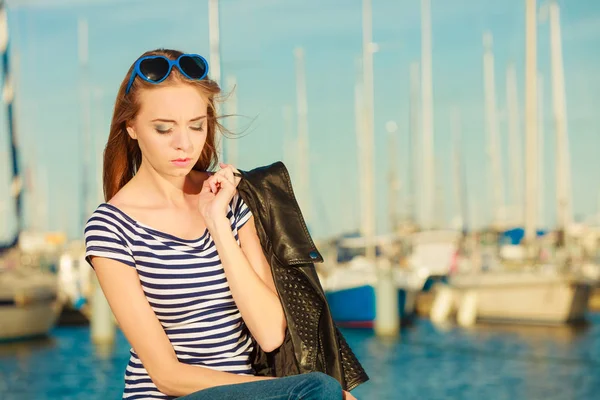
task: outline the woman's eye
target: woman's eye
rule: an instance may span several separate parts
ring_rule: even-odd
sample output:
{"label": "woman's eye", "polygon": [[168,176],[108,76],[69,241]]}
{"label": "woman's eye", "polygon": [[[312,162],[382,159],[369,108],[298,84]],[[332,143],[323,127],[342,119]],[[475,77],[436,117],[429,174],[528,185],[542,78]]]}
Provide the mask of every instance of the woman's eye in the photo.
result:
{"label": "woman's eye", "polygon": [[157,132],[161,134],[165,134],[170,132],[171,130],[171,128],[170,127],[162,126],[155,126],[156,133]]}
{"label": "woman's eye", "polygon": [[198,125],[200,126],[192,126],[191,129],[197,131],[201,132],[202,130],[203,132],[204,126],[202,125]]}

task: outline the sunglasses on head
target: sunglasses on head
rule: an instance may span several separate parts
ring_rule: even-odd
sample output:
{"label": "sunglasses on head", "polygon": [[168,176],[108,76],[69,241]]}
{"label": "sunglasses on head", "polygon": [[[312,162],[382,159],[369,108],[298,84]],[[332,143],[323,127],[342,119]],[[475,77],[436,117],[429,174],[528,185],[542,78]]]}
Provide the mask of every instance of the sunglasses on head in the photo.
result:
{"label": "sunglasses on head", "polygon": [[167,78],[171,71],[173,66],[176,66],[185,77],[192,80],[202,80],[207,76],[209,67],[205,58],[196,54],[182,54],[175,61],[161,55],[154,55],[141,57],[135,62],[133,71],[129,80],[126,90],[126,94],[128,94],[136,76],[138,76],[149,83],[158,84]]}

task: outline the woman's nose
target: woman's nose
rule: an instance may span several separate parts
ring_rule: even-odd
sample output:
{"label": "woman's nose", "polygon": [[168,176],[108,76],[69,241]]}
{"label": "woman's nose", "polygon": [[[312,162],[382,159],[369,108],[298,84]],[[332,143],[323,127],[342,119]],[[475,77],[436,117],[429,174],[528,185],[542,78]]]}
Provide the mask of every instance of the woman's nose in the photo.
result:
{"label": "woman's nose", "polygon": [[186,151],[190,150],[192,143],[189,136],[189,132],[187,130],[183,129],[178,129],[173,136],[174,143],[174,147],[178,150],[181,150]]}

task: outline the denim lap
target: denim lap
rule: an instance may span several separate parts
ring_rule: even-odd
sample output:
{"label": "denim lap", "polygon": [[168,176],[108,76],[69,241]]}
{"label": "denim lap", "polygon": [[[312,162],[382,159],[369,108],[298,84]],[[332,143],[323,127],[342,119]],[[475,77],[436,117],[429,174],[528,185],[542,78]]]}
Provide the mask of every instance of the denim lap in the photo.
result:
{"label": "denim lap", "polygon": [[342,389],[340,383],[332,377],[320,372],[310,373],[274,379],[237,384],[219,386],[206,389],[179,398],[179,400],[256,400],[342,400]]}

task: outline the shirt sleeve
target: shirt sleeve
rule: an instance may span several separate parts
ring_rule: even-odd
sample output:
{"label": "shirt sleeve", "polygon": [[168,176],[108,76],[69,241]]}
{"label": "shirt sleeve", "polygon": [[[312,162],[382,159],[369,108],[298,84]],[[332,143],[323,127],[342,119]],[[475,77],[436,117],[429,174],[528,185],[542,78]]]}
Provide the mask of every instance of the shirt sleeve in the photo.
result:
{"label": "shirt sleeve", "polygon": [[252,213],[250,209],[239,194],[237,194],[237,199],[235,203],[234,214],[235,219],[235,223],[237,230],[241,229],[252,216]]}
{"label": "shirt sleeve", "polygon": [[91,260],[92,256],[102,257],[118,261],[135,268],[135,262],[132,251],[127,244],[122,233],[112,224],[106,219],[95,213],[87,222],[84,230],[84,234],[86,250],[85,258],[89,265],[93,267]]}

